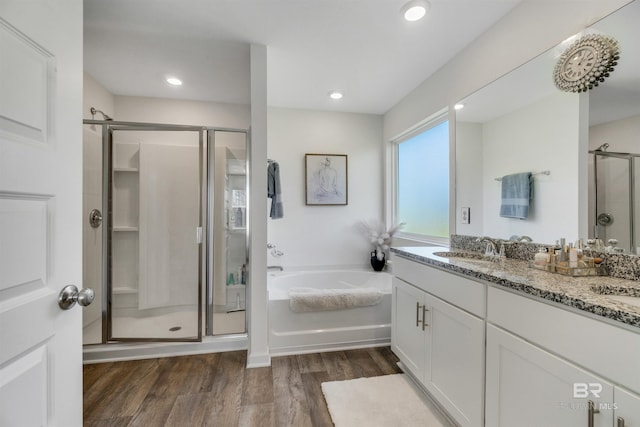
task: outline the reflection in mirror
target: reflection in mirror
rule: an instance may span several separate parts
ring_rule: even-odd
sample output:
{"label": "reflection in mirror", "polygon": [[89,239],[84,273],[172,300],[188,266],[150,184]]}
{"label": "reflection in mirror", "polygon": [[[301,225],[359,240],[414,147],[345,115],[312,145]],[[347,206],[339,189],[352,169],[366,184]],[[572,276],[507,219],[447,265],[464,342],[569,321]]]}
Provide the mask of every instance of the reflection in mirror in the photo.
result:
{"label": "reflection in mirror", "polygon": [[593,25],[591,30],[610,35],[618,40],[621,48],[621,58],[613,73],[602,85],[590,93],[589,124],[589,215],[589,234],[606,242],[610,239],[618,240],[617,247],[627,253],[637,253],[640,245],[640,162],[640,52],[635,46],[640,37],[640,28],[632,23],[640,22],[640,2],[636,0],[618,11]]}
{"label": "reflection in mirror", "polygon": [[[640,106],[640,83],[631,81],[629,75],[640,76],[640,68],[631,51],[633,44],[640,36],[631,23],[639,21],[627,18],[633,13],[638,19],[639,2],[635,1],[581,33],[567,40],[462,100],[466,107],[456,112],[456,205],[458,213],[464,207],[471,207],[471,222],[467,225],[458,218],[455,233],[508,238],[512,235],[530,235],[536,242],[553,243],[562,236],[571,241],[581,238],[593,237],[594,195],[589,193],[593,176],[589,176],[589,165],[593,157],[589,152],[603,143],[615,140],[616,151],[633,152],[630,143],[639,152],[640,119],[637,110]],[[585,94],[560,92],[553,84],[552,73],[558,57],[578,36],[590,32],[601,32],[618,40],[621,47],[621,61],[604,83]],[[551,175],[534,175],[532,198],[528,219],[522,220],[500,217],[501,187],[496,179],[508,174],[522,172],[539,172],[549,170]],[[620,116],[611,114],[619,103],[625,105],[627,119],[620,120]],[[599,203],[612,198],[611,190],[600,190]],[[630,97],[623,95],[636,90]]]}
{"label": "reflection in mirror", "polygon": [[[512,235],[529,235],[537,242],[552,243],[564,236],[571,241],[586,236],[586,216],[583,224],[578,220],[580,210],[587,210],[586,195],[578,191],[581,174],[586,185],[586,159],[587,145],[586,134],[587,98],[585,94],[566,93],[556,89],[551,78],[555,60],[561,53],[560,49],[546,52],[463,100],[465,107],[456,113],[456,206],[471,206],[471,224],[457,224],[457,233],[508,238]],[[499,217],[501,201],[501,182],[497,180],[505,175],[523,172],[537,172],[550,171],[549,175],[536,174],[533,179],[533,194],[527,220]]]}

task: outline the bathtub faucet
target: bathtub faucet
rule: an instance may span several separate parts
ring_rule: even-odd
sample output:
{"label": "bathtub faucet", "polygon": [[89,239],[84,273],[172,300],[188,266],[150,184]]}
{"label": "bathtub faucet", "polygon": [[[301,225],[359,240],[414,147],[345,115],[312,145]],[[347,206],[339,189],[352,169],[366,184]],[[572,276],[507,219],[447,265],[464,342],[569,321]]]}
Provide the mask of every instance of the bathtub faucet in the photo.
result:
{"label": "bathtub faucet", "polygon": [[270,252],[273,257],[280,257],[285,254],[281,251],[277,250],[276,245],[274,244],[268,243],[266,248],[271,250]]}
{"label": "bathtub faucet", "polygon": [[283,267],[281,266],[267,266],[267,271],[272,270],[276,270],[283,271]]}

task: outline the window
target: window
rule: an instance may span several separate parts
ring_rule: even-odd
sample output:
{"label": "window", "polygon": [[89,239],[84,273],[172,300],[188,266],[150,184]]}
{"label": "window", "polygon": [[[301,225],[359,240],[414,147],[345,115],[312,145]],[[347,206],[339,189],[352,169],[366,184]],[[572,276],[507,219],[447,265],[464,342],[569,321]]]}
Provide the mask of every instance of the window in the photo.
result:
{"label": "window", "polygon": [[396,187],[395,216],[398,222],[404,222],[405,226],[402,231],[408,235],[425,240],[432,238],[439,240],[449,238],[449,208],[450,204],[449,189],[449,140],[448,121],[441,115],[438,120],[432,121],[407,138],[397,141]]}

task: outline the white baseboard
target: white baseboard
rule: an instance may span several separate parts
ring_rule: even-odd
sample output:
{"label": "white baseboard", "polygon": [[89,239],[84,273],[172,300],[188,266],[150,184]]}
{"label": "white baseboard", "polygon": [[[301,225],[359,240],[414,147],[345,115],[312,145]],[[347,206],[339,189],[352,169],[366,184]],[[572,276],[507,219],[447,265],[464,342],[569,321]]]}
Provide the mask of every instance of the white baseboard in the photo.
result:
{"label": "white baseboard", "polygon": [[271,357],[269,353],[253,353],[249,352],[247,359],[247,368],[251,368],[266,367],[271,366]]}

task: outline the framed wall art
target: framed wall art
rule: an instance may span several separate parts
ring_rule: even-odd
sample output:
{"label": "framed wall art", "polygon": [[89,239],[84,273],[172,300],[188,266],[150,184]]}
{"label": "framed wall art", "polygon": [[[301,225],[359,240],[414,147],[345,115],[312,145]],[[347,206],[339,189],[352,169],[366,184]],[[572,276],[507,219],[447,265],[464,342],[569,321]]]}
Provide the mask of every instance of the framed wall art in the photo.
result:
{"label": "framed wall art", "polygon": [[306,201],[306,205],[348,205],[348,185],[347,162],[347,155],[335,154],[305,154]]}

